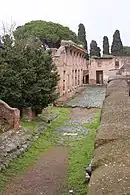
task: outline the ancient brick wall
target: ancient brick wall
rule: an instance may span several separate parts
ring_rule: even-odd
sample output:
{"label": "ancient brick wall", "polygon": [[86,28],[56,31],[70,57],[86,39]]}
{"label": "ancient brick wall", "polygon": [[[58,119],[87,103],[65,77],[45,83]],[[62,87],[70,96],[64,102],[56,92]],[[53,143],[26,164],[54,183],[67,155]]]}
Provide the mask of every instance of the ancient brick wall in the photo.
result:
{"label": "ancient brick wall", "polygon": [[60,77],[60,81],[59,79],[57,90],[59,91],[61,97],[64,96],[73,96],[70,94],[73,94],[75,90],[83,85],[83,76],[84,78],[87,74],[88,76],[88,66],[89,62],[85,59],[87,52],[84,48],[76,44],[71,41],[61,41],[61,45],[59,49],[57,50],[53,48],[52,51],[53,61],[55,64]]}
{"label": "ancient brick wall", "polygon": [[111,80],[108,85],[101,116],[101,124],[96,137],[94,154],[92,164],[93,170],[89,185],[88,195],[124,195],[122,194],[129,195],[130,193],[130,103],[129,90],[128,85],[126,80],[118,79],[114,80]]}
{"label": "ancient brick wall", "polygon": [[7,105],[4,101],[0,100],[0,120],[2,125],[4,125],[10,129],[15,128],[13,129],[17,129],[19,128],[20,118],[20,111],[16,108],[11,108],[8,104]]}

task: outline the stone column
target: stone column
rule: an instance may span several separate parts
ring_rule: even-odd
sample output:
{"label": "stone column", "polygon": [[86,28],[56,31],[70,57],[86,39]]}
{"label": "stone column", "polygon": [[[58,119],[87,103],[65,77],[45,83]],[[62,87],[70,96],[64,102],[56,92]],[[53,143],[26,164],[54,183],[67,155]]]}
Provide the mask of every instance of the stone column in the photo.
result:
{"label": "stone column", "polygon": [[75,69],[75,88],[77,85],[77,69]]}
{"label": "stone column", "polygon": [[64,69],[63,74],[63,92],[67,91],[66,90],[66,71]]}
{"label": "stone column", "polygon": [[[75,70],[72,69],[72,89],[74,89],[75,83]],[[73,66],[73,68],[74,68],[74,67]]]}
{"label": "stone column", "polygon": [[80,83],[82,87],[83,84],[83,69],[81,69],[80,76]]}
{"label": "stone column", "polygon": [[80,87],[80,70],[78,70],[78,84]]}
{"label": "stone column", "polygon": [[70,76],[68,72],[67,77],[67,92],[69,92],[70,88]]}

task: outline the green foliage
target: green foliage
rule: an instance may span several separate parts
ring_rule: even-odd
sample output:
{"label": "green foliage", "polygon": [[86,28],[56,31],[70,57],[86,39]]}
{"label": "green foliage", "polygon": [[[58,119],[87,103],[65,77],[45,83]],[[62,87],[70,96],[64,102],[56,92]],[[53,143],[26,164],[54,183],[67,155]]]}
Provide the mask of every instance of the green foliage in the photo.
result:
{"label": "green foliage", "polygon": [[61,40],[71,40],[77,43],[78,41],[78,39],[75,33],[68,28],[56,23],[43,21],[41,20],[37,20],[39,21],[32,21],[22,26],[18,27],[14,33],[15,38],[20,39],[24,39],[29,37],[32,36],[38,37],[42,41],[43,45],[47,45],[50,48],[54,47],[58,48]]}
{"label": "green foliage", "polygon": [[116,30],[113,36],[113,40],[111,48],[111,54],[115,56],[118,56],[123,55],[123,46],[120,36],[120,31],[118,30]]}
{"label": "green foliage", "polygon": [[124,56],[130,56],[130,46],[124,46],[123,48],[123,52]]}
{"label": "green foliage", "polygon": [[11,42],[12,40],[8,36],[3,38],[3,43],[4,49],[1,49],[0,56],[0,98],[12,106],[20,109],[24,107],[30,107],[36,110],[45,107],[50,103],[54,101],[57,97],[56,88],[58,80],[58,74],[55,66],[52,62],[51,52],[43,51],[43,48],[41,47],[41,43],[38,39],[32,38],[25,40],[20,40],[15,41],[15,44]]}
{"label": "green foliage", "polygon": [[103,54],[105,55],[109,55],[110,54],[109,51],[109,40],[107,36],[104,36],[103,39]]}
{"label": "green foliage", "polygon": [[100,51],[101,51],[100,47],[97,46],[97,42],[94,40],[92,40],[90,44],[90,54],[91,58],[93,56],[101,57]]}

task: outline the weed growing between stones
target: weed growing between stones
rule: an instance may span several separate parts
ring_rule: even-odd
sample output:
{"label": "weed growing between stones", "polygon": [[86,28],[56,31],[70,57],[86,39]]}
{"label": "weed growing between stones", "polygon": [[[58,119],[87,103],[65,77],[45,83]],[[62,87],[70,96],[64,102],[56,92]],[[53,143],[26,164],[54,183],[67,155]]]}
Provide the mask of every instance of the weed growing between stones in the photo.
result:
{"label": "weed growing between stones", "polygon": [[[94,141],[96,133],[96,131],[100,123],[100,113],[99,110],[91,124],[84,124],[85,127],[89,128],[89,134],[83,136],[85,137],[80,140],[74,140],[71,148],[70,146],[69,168],[68,166],[68,189],[73,189],[75,195],[86,195],[87,191],[87,187],[85,183],[84,185],[85,175],[85,167],[87,167],[91,161],[94,148]],[[67,195],[69,193],[67,193],[63,195]]]}

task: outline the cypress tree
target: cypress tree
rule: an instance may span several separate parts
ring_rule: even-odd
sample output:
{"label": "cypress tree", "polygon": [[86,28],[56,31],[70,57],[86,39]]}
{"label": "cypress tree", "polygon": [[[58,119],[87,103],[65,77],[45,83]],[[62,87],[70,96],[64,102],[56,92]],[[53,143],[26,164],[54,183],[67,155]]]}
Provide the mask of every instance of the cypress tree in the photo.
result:
{"label": "cypress tree", "polygon": [[[88,49],[86,37],[86,32],[85,27],[81,22],[78,27],[78,40],[82,42],[84,46],[84,50],[85,48],[88,52]],[[89,59],[88,53],[86,56],[86,59]]]}
{"label": "cypress tree", "polygon": [[84,48],[87,50],[88,50],[86,37],[86,33],[84,25],[81,23],[79,24],[78,33],[78,37],[79,41],[80,41],[84,44]]}
{"label": "cypress tree", "polygon": [[103,39],[103,54],[105,55],[109,55],[110,54],[109,51],[109,40],[107,36],[104,36]]}
{"label": "cypress tree", "polygon": [[90,44],[90,55],[91,57],[94,56],[100,57],[101,56],[100,51],[101,51],[100,47],[97,46],[97,42],[94,40],[92,40]]}
{"label": "cypress tree", "polygon": [[111,48],[111,51],[112,55],[119,56],[119,55],[123,55],[123,46],[120,36],[120,31],[118,30],[116,30],[113,36],[113,40]]}
{"label": "cypress tree", "polygon": [[97,47],[97,56],[100,57],[101,57],[101,52],[100,54],[101,50],[100,47]]}

